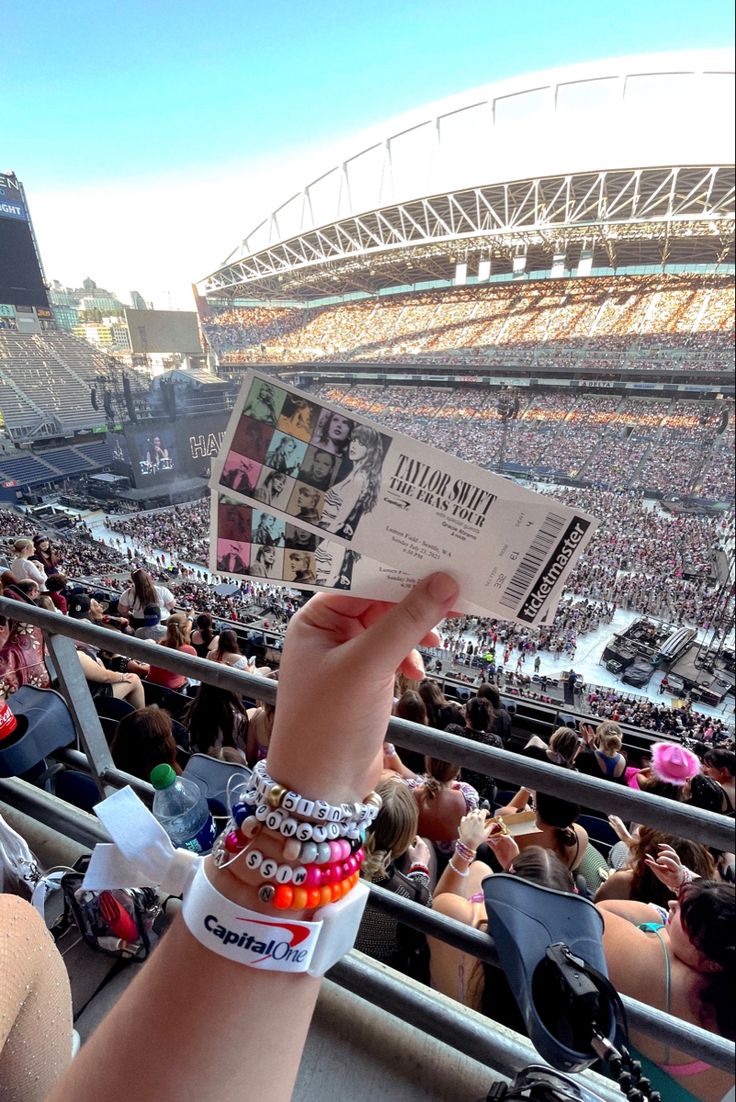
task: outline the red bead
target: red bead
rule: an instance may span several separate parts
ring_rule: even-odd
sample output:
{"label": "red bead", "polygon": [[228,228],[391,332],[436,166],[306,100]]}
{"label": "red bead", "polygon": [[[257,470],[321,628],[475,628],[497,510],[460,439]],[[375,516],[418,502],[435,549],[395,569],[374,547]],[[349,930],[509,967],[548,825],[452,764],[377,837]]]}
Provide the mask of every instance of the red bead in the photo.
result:
{"label": "red bead", "polygon": [[318,888],[313,888],[308,891],[308,895],[307,906],[312,909],[316,908],[320,905],[321,895],[321,890]]}
{"label": "red bead", "polygon": [[280,885],[276,890],[273,901],[273,905],[279,909],[289,909],[292,905],[294,897],[294,889],[289,885]]}

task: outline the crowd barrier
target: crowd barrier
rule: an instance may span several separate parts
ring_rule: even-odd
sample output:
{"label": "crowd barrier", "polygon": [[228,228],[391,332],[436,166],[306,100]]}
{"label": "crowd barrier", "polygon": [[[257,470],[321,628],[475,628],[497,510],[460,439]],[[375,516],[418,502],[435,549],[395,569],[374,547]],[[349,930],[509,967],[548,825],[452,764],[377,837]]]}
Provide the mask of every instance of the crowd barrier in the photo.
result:
{"label": "crowd barrier", "polygon": [[[391,719],[390,736],[396,744],[444,758],[504,780],[568,798],[590,808],[619,815],[724,850],[733,846],[733,822],[728,818],[569,771],[402,720]],[[73,639],[144,661],[151,658],[151,643],[0,597],[0,614],[41,628],[76,729],[82,753],[67,750],[77,766],[86,762],[102,796],[128,783],[145,798],[153,797],[151,786],[120,771],[115,767],[76,654]],[[373,970],[365,985],[373,993],[368,995],[356,977],[361,975],[360,955],[352,954],[330,973],[330,977],[430,1033],[428,1003],[433,997],[431,990],[402,982],[403,978],[387,969]],[[20,779],[0,779],[1,800],[87,846],[110,839],[99,821]],[[734,1044],[632,999],[623,999],[631,1025],[717,1067],[731,1071],[734,1063]],[[492,943],[486,935],[371,885],[371,902],[417,929],[429,933],[494,964],[497,960]],[[158,666],[247,696],[275,702],[278,687],[274,681],[160,647],[156,653]],[[525,1066],[531,1058],[521,1038],[509,1039],[489,1021],[485,1044],[479,1044],[476,1025],[459,1016],[441,1035],[446,1042],[448,1029],[457,1048],[505,1074]]]}

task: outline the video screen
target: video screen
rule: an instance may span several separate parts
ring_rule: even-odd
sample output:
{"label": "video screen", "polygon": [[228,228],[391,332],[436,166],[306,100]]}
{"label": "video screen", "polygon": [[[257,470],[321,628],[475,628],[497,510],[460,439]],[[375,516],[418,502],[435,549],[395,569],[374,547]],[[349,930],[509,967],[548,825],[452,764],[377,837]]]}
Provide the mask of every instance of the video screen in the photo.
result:
{"label": "video screen", "polygon": [[137,484],[141,485],[150,481],[173,478],[178,468],[175,440],[175,430],[173,426],[169,428],[134,430],[133,437],[136,446]]}

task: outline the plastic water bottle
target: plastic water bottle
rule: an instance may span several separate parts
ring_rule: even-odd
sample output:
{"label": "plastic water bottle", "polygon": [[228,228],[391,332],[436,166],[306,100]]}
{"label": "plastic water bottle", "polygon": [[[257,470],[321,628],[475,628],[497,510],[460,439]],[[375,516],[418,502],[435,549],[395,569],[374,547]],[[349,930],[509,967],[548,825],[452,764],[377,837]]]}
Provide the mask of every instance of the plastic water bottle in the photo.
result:
{"label": "plastic water bottle", "polygon": [[216,837],[216,829],[205,798],[194,782],[176,774],[169,764],[160,764],[151,771],[150,780],[156,790],[152,809],[155,817],[165,829],[175,847],[184,848],[197,853],[209,852]]}

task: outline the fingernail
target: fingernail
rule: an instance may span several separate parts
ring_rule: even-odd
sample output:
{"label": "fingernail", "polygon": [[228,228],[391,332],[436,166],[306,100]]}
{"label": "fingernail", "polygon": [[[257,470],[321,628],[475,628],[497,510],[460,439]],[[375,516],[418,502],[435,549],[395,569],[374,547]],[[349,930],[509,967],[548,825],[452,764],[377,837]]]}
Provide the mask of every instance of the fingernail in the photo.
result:
{"label": "fingernail", "polygon": [[458,592],[458,586],[456,582],[450,575],[442,573],[436,573],[429,579],[428,591],[431,597],[439,603],[445,603],[454,599]]}

